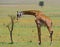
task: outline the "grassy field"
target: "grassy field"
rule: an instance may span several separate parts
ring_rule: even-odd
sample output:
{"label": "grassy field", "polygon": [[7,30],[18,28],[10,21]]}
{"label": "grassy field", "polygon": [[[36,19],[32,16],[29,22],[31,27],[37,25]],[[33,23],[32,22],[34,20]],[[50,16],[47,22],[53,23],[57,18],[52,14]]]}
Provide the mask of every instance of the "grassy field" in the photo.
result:
{"label": "grassy field", "polygon": [[[60,28],[60,14],[59,11],[60,13],[60,8],[56,7],[53,7],[45,6],[42,8],[38,6],[34,5],[0,5],[0,47],[60,47],[60,30],[59,32]],[[23,10],[39,10],[43,12],[43,13],[51,18],[53,22],[53,27],[54,33],[53,38],[53,42],[51,46],[50,45],[49,33],[47,29],[48,28],[42,27],[42,45],[39,46],[38,43],[38,36],[35,22],[34,19],[36,18],[33,16],[29,16],[31,15],[25,16],[25,15],[20,18],[17,23],[14,24],[13,37],[14,44],[9,44],[10,42],[9,30],[7,29],[8,28],[3,25],[6,24],[6,25],[10,23],[10,17],[9,19],[8,15],[16,16],[16,11],[22,11]]]}

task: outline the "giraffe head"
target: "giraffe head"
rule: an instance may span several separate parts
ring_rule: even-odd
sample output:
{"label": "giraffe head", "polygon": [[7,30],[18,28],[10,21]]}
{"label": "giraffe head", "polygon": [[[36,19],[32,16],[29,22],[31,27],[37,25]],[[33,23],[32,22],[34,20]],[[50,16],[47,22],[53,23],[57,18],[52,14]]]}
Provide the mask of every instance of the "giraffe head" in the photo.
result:
{"label": "giraffe head", "polygon": [[17,21],[19,17],[20,18],[23,14],[22,11],[20,12],[17,11]]}

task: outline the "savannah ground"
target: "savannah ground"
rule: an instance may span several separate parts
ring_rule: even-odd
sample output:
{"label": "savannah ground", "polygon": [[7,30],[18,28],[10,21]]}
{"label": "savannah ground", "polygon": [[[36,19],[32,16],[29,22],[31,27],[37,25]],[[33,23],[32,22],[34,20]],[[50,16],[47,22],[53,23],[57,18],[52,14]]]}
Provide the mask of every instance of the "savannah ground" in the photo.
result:
{"label": "savannah ground", "polygon": [[[60,8],[56,7],[45,6],[41,8],[41,7],[34,5],[0,5],[0,47],[60,47]],[[53,25],[54,34],[53,35],[53,42],[51,46],[50,44],[49,33],[46,27],[42,27],[41,31],[42,35],[41,34],[42,40],[42,44],[40,45],[38,45],[38,37],[36,25],[34,19],[36,18],[33,16],[27,15],[23,15],[18,21],[18,22],[14,24],[13,37],[14,44],[10,44],[9,45],[10,41],[9,31],[5,25],[9,24],[10,22],[10,17],[9,19],[8,15],[16,16],[16,11],[22,11],[23,10],[38,10],[42,11],[45,15],[50,17],[52,19]]]}

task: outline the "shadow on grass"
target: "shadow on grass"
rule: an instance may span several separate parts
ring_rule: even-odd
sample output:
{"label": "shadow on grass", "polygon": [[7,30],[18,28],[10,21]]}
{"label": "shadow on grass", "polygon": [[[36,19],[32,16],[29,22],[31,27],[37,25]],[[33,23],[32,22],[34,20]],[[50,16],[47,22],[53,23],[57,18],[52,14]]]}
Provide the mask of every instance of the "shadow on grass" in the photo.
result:
{"label": "shadow on grass", "polygon": [[14,43],[6,42],[0,42],[0,44],[12,44]]}

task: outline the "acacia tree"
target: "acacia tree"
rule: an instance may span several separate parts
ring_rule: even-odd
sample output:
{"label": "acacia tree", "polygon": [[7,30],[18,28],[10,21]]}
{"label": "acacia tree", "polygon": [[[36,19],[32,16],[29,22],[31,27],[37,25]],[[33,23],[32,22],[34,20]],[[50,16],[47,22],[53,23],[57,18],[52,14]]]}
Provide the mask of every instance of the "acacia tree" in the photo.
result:
{"label": "acacia tree", "polygon": [[[12,33],[14,25],[14,21],[15,17],[11,16],[9,16],[11,21],[11,23],[6,25],[4,24],[8,29],[10,33],[10,36],[11,44],[13,44]],[[11,28],[10,26],[11,24]]]}

